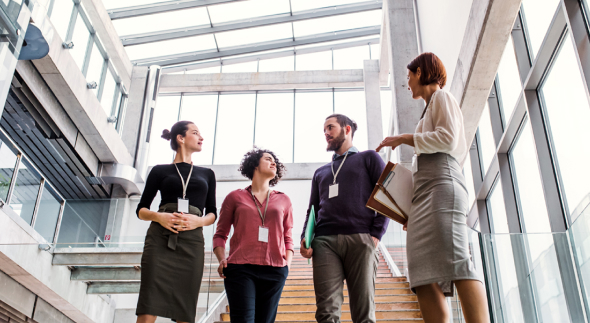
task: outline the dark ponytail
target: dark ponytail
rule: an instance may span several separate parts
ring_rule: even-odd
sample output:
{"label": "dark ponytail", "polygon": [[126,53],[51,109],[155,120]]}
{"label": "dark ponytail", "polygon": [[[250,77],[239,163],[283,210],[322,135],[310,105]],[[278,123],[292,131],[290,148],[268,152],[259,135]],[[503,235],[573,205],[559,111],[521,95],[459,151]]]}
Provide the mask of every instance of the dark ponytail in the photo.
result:
{"label": "dark ponytail", "polygon": [[178,143],[176,139],[178,135],[185,137],[188,129],[188,124],[195,124],[190,121],[178,121],[172,126],[171,130],[165,129],[163,131],[161,137],[166,140],[169,140],[172,150],[177,151],[178,149]]}

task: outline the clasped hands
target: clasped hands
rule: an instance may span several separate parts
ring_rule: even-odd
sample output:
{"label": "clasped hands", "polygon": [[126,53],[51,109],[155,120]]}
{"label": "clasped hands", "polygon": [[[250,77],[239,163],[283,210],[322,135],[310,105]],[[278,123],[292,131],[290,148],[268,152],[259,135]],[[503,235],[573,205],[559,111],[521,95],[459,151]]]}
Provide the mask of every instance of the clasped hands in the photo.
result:
{"label": "clasped hands", "polygon": [[189,231],[203,226],[203,222],[201,217],[196,216],[192,214],[187,214],[180,212],[175,212],[173,213],[158,213],[158,222],[165,228],[172,232],[177,233],[184,231]]}

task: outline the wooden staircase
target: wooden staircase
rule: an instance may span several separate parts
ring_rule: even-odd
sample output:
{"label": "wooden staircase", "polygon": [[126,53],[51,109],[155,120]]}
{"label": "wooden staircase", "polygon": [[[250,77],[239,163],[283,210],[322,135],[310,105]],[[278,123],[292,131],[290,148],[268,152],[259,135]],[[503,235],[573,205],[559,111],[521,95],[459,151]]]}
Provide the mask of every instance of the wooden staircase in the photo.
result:
{"label": "wooden staircase", "polygon": [[[379,263],[376,282],[376,293],[375,297],[377,322],[406,323],[414,323],[423,322],[416,297],[410,290],[406,277],[394,277],[381,254],[379,254]],[[306,259],[300,256],[298,251],[293,260],[289,275],[280,300],[276,322],[315,322],[316,302],[313,281],[312,265],[308,264]],[[342,307],[341,322],[352,322],[346,284],[344,284],[344,303]],[[229,305],[225,313],[221,313],[220,322],[230,322]]]}

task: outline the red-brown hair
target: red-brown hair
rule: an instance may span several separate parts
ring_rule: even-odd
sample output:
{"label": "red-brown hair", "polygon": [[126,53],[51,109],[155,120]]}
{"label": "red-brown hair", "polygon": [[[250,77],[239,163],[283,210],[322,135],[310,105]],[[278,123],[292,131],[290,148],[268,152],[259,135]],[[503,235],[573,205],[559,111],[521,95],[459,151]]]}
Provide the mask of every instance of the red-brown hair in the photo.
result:
{"label": "red-brown hair", "polygon": [[447,77],[446,70],[442,62],[434,53],[426,52],[418,56],[407,65],[407,69],[416,74],[418,67],[421,71],[420,82],[423,85],[428,85],[433,83],[437,83],[442,89],[446,84],[446,79]]}

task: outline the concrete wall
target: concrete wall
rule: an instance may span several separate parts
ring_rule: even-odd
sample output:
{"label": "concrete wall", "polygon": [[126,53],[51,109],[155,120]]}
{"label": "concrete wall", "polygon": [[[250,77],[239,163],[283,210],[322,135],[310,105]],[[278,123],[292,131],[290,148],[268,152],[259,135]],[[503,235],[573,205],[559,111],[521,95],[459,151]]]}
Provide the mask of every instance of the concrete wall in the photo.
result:
{"label": "concrete wall", "polygon": [[[24,287],[44,300],[47,304],[38,310],[40,317],[48,318],[38,322],[52,322],[49,318],[59,318],[57,311],[63,313],[75,322],[88,322],[111,323],[114,315],[114,303],[107,297],[103,296],[86,294],[87,285],[82,282],[70,281],[70,270],[64,266],[52,266],[53,255],[49,252],[39,249],[38,244],[44,241],[28,224],[9,208],[0,209],[0,227],[2,231],[0,238],[0,270]],[[2,288],[0,294],[4,293],[6,290]]]}
{"label": "concrete wall", "polygon": [[448,0],[444,1],[430,0],[417,0],[417,7],[419,30],[419,34],[422,52],[433,52],[442,60],[447,70],[447,87],[450,88],[462,43],[473,0]]}

